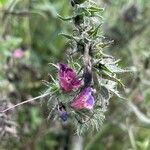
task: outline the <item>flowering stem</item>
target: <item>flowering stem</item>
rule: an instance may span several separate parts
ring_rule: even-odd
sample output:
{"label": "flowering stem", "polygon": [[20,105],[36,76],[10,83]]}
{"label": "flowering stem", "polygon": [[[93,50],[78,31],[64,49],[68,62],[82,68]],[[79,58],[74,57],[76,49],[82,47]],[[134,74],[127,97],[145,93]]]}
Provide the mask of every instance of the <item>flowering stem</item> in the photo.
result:
{"label": "flowering stem", "polygon": [[14,108],[29,102],[40,99],[41,98],[45,97],[51,94],[49,93],[45,93],[45,94],[35,97],[31,99],[29,99],[27,100],[12,106],[13,107],[10,107],[2,111],[0,111],[0,113],[3,113],[9,110],[14,109]]}
{"label": "flowering stem", "polygon": [[91,85],[92,77],[92,71],[91,73],[92,67],[91,60],[91,56],[89,55],[90,43],[86,43],[85,46],[83,57],[84,69],[84,87]]}

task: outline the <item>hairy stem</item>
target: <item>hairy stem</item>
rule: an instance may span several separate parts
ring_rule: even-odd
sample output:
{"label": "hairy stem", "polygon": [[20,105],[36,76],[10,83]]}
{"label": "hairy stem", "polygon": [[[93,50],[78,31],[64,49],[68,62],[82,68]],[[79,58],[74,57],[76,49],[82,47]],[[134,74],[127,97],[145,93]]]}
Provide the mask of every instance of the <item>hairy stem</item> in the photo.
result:
{"label": "hairy stem", "polygon": [[13,107],[10,107],[2,111],[0,111],[0,113],[3,113],[7,111],[15,108],[19,106],[32,101],[37,100],[39,99],[47,96],[51,94],[49,93],[45,93],[45,94],[35,97],[31,99],[29,99],[27,100],[12,106]]}

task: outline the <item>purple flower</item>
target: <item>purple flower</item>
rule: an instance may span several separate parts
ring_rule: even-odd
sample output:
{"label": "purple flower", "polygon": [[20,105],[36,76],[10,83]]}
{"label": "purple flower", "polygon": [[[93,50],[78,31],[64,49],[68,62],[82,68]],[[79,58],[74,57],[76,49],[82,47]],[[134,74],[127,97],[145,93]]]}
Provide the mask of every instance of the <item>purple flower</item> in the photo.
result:
{"label": "purple flower", "polygon": [[66,111],[65,107],[61,102],[58,106],[58,110],[59,116],[63,121],[67,121],[68,117],[68,115]]}
{"label": "purple flower", "polygon": [[78,96],[72,101],[71,106],[72,107],[76,109],[92,109],[94,105],[94,97],[92,95],[92,88],[91,87],[87,87],[83,89],[79,94],[80,95],[76,95]]}
{"label": "purple flower", "polygon": [[76,74],[73,69],[69,68],[68,65],[64,64],[59,64],[59,68],[57,69],[59,69],[58,74],[59,83],[61,88],[66,91],[69,91],[75,88],[77,88],[81,85],[81,81],[77,79]]}
{"label": "purple flower", "polygon": [[12,54],[12,57],[15,58],[22,58],[24,54],[25,53],[21,50],[23,49],[17,48],[19,49],[15,49]]}
{"label": "purple flower", "polygon": [[63,121],[67,121],[68,117],[68,115],[66,111],[63,111],[59,112],[59,114],[60,117]]}

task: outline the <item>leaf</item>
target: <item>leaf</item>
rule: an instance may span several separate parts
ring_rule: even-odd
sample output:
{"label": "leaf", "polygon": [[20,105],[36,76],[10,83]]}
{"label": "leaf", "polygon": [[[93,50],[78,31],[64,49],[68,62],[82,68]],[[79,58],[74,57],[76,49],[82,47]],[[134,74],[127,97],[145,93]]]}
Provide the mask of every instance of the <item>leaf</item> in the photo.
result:
{"label": "leaf", "polygon": [[88,11],[92,13],[95,12],[99,12],[105,10],[102,8],[100,8],[92,6],[92,7],[87,8]]}
{"label": "leaf", "polygon": [[89,30],[88,33],[90,36],[95,37],[97,36],[98,31],[102,24],[99,25],[99,26],[94,29]]}
{"label": "leaf", "polygon": [[65,21],[69,21],[73,19],[75,17],[71,16],[73,17],[69,17],[65,18],[58,14],[57,13],[57,17],[62,20]]}
{"label": "leaf", "polygon": [[77,10],[77,14],[76,12],[77,15],[90,16],[91,14],[86,7],[79,7]]}
{"label": "leaf", "polygon": [[106,65],[109,70],[110,70],[114,73],[124,73],[131,72],[131,70],[129,70],[123,69],[119,67],[116,65]]}
{"label": "leaf", "polygon": [[124,84],[122,83],[120,79],[119,79],[114,76],[113,76],[110,74],[104,71],[102,72],[104,73],[102,77],[116,82],[119,83],[124,89]]}
{"label": "leaf", "polygon": [[114,71],[113,73],[107,66],[104,65],[106,64],[103,64],[99,62],[99,63],[94,66],[101,71],[105,71],[110,73],[114,75]]}
{"label": "leaf", "polygon": [[78,1],[79,4],[83,3],[88,0],[76,0],[74,1]]}
{"label": "leaf", "polygon": [[102,97],[106,100],[110,99],[109,98],[109,92],[107,88],[103,86],[101,86],[100,93]]}
{"label": "leaf", "polygon": [[101,84],[111,92],[120,98],[122,98],[122,96],[120,95],[118,90],[113,88],[112,87],[110,84]]}
{"label": "leaf", "polygon": [[113,39],[112,41],[106,42],[105,43],[101,42],[97,44],[96,43],[96,48],[103,48],[107,46],[108,46],[114,42]]}
{"label": "leaf", "polygon": [[96,68],[95,68],[99,76],[102,76],[102,78],[110,80],[120,84],[124,89],[124,84],[119,80],[121,79],[116,78],[114,75],[110,74],[111,72],[110,73],[105,71],[106,70],[100,70]]}
{"label": "leaf", "polygon": [[86,122],[82,124],[79,124],[78,122],[77,127],[77,134],[80,135],[87,134],[92,132],[96,130],[97,131],[98,129],[99,131],[104,121],[105,117],[104,112],[103,113],[102,109],[98,108],[100,109],[97,109],[93,111],[93,115],[89,114],[90,119]]}
{"label": "leaf", "polygon": [[81,4],[85,2],[86,1],[88,0],[74,0],[72,1],[76,4]]}
{"label": "leaf", "polygon": [[57,65],[53,63],[49,63],[49,65],[51,65],[58,69],[59,68],[58,65]]}
{"label": "leaf", "polygon": [[78,39],[78,38],[71,35],[70,35],[63,33],[58,34],[65,37],[68,39],[77,41]]}

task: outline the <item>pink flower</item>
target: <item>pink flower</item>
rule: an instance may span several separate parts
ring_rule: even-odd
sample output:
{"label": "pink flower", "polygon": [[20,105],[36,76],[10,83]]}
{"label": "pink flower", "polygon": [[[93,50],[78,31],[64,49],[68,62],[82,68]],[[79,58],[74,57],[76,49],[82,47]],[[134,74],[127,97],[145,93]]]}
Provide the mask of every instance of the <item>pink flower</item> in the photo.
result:
{"label": "pink flower", "polygon": [[94,97],[92,95],[92,88],[90,87],[86,87],[86,88],[82,90],[79,94],[80,95],[76,95],[78,96],[72,101],[71,106],[72,107],[76,109],[92,109],[94,105]]}
{"label": "pink flower", "polygon": [[64,64],[59,64],[59,68],[57,69],[59,69],[58,74],[59,83],[61,88],[66,91],[69,91],[75,88],[79,88],[81,84],[81,81],[77,79],[76,74],[73,69],[69,68],[68,65]]}
{"label": "pink flower", "polygon": [[23,49],[17,48],[19,49],[15,49],[12,54],[12,57],[15,58],[22,58],[24,54],[25,53],[21,50]]}

